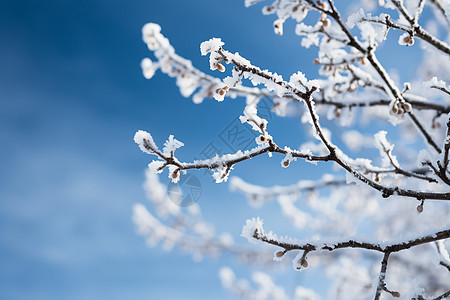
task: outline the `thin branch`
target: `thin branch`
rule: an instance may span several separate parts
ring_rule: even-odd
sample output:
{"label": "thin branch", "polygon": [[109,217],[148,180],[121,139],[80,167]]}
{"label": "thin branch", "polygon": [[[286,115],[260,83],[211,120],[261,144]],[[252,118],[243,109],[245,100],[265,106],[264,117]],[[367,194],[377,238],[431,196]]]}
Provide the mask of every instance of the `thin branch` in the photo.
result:
{"label": "thin branch", "polygon": [[393,158],[391,149],[387,149],[385,145],[381,143],[383,150],[388,158],[390,163],[395,169],[395,173],[403,175],[409,177],[411,177],[423,180],[430,182],[438,183],[439,182],[435,179],[424,175],[406,171],[401,168],[397,161]]}
{"label": "thin branch", "polygon": [[[390,100],[384,99],[370,101],[364,102],[347,102],[331,101],[326,99],[322,97],[323,98],[314,98],[315,103],[319,105],[327,105],[334,106],[337,108],[346,108],[361,107],[384,106],[389,106],[391,102]],[[441,114],[446,114],[450,113],[450,106],[446,106],[429,102],[420,101],[409,99],[408,96],[404,95],[404,98],[412,105],[414,109],[421,110],[434,110]]]}
{"label": "thin branch", "polygon": [[[391,95],[398,101],[405,103],[406,101],[388,74],[376,57],[374,52],[374,48],[370,45],[368,49],[363,48],[359,42],[352,36],[348,29],[343,22],[337,9],[334,4],[334,0],[327,0],[331,8],[331,11],[320,9],[319,10],[333,18],[338,24],[349,40],[348,45],[353,47],[359,51],[363,54],[367,55],[368,60],[382,79],[386,85]],[[410,112],[408,114],[413,122],[425,138],[428,143],[440,154],[440,149],[427,132],[416,117]],[[318,5],[317,5],[311,0],[307,0],[310,5],[317,9]],[[409,17],[408,21],[413,19]],[[449,49],[449,55],[450,53],[450,47]]]}
{"label": "thin branch", "polygon": [[[304,158],[308,160],[321,161],[334,161],[345,170],[350,173],[359,180],[371,187],[382,192],[382,196],[386,198],[395,194],[401,196],[413,197],[419,200],[430,199],[450,200],[450,193],[443,193],[425,192],[401,189],[398,187],[392,187],[384,186],[372,180],[353,168],[346,160],[344,155],[325,135],[319,123],[318,116],[315,110],[313,101],[311,98],[312,93],[317,89],[315,86],[309,87],[305,83],[301,83],[306,91],[301,91],[294,86],[289,82],[284,81],[281,77],[277,77],[268,71],[263,71],[256,67],[243,61],[241,57],[224,50],[219,46],[214,52],[220,55],[221,62],[216,59],[216,63],[224,62],[233,64],[237,70],[247,74],[252,77],[267,80],[281,87],[286,93],[296,97],[299,101],[303,101],[308,111],[311,118],[311,123],[315,130],[319,138],[330,153],[326,156],[318,157],[314,157],[308,154],[296,152],[297,157]],[[186,169],[213,168],[226,167],[226,171],[222,176],[226,176],[233,165],[237,163],[267,152],[275,152],[287,154],[287,151],[280,148],[274,144],[272,139],[269,139],[269,146],[263,147],[257,147],[243,155],[235,155],[236,157],[232,159],[217,158],[217,160],[208,160],[207,163],[202,162],[198,162],[191,164],[182,164],[172,159],[162,158],[166,160],[167,164],[171,164],[177,166],[179,170]],[[395,86],[391,87],[396,90]]]}
{"label": "thin branch", "polygon": [[401,1],[395,0],[391,0],[393,4],[397,7],[398,11],[404,16],[406,20],[410,23],[411,27],[412,34],[422,39],[435,47],[445,53],[450,55],[450,46],[429,33],[417,23],[417,19],[412,17],[408,12]]}
{"label": "thin branch", "polygon": [[381,268],[379,276],[378,283],[374,300],[379,300],[382,291],[385,290],[385,280],[388,262],[390,252],[385,252],[381,263]]}
{"label": "thin branch", "polygon": [[439,11],[442,15],[445,20],[447,21],[447,25],[450,25],[450,21],[446,14],[445,10],[441,4],[439,0],[430,0],[430,1]]}
{"label": "thin branch", "polygon": [[448,291],[435,298],[431,299],[432,300],[437,300],[446,299],[444,298],[450,297],[450,290],[448,290]]}
{"label": "thin branch", "polygon": [[432,88],[440,90],[449,95],[450,95],[450,91],[444,87],[441,87],[432,85],[432,86],[429,87]]}
{"label": "thin branch", "polygon": [[376,243],[362,242],[351,240],[343,242],[314,244],[310,243],[302,244],[297,244],[280,241],[269,237],[262,232],[255,231],[253,235],[254,238],[263,242],[283,248],[288,251],[297,250],[301,250],[310,252],[313,251],[325,250],[332,251],[339,249],[350,248],[354,248],[370,250],[385,253],[391,253],[398,252],[409,249],[416,246],[445,239],[450,238],[450,228],[442,231],[422,237],[399,243],[387,245],[381,245]]}

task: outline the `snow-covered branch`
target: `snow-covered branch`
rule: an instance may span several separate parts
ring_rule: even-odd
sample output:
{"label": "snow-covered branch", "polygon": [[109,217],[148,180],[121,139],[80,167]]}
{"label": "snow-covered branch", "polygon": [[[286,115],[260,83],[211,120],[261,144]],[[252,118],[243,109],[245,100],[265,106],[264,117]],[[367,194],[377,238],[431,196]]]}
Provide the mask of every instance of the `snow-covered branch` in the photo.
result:
{"label": "snow-covered branch", "polygon": [[[276,0],[261,9],[264,15],[274,15],[273,29],[276,35],[283,35],[285,22],[295,21],[295,30],[304,48],[317,47],[317,55],[310,63],[319,73],[306,76],[307,67],[287,76],[254,64],[236,52],[230,52],[220,37],[211,38],[200,45],[201,55],[208,56],[209,69],[226,74],[223,79],[205,73],[194,67],[190,61],[177,55],[158,25],[150,23],[143,27],[143,38],[157,60],[144,59],[141,64],[145,78],[151,78],[158,69],[169,76],[174,77],[182,95],[200,104],[205,98],[214,98],[219,106],[227,98],[244,97],[239,121],[254,133],[254,144],[228,151],[216,151],[205,159],[182,161],[177,153],[184,144],[171,135],[160,149],[154,140],[159,134],[139,130],[133,138],[141,150],[155,158],[149,165],[147,188],[154,209],[138,204],[134,207],[134,220],[140,233],[146,237],[150,245],[160,243],[166,248],[178,247],[196,257],[217,257],[228,254],[249,265],[271,266],[275,260],[282,266],[291,259],[294,269],[318,268],[331,280],[328,299],[379,299],[387,295],[409,299],[443,299],[449,296],[450,264],[448,252],[450,233],[448,218],[450,211],[449,202],[428,200],[450,200],[450,108],[449,99],[450,49],[447,43],[450,6],[441,0],[402,0],[356,1],[355,5],[327,0]],[[279,213],[274,222],[297,239],[278,236],[272,232],[265,232],[261,218],[248,219],[241,234],[256,246],[246,248],[225,232],[219,233],[200,216],[198,204],[185,211],[167,198],[168,188],[158,181],[157,175],[167,168],[172,184],[180,184],[196,169],[212,170],[216,183],[225,182],[237,165],[267,154],[267,160],[279,159],[280,172],[290,166],[289,179],[267,172],[268,186],[259,186],[253,177],[231,177],[230,187],[245,195],[252,207]],[[229,268],[223,268],[219,274],[224,288],[245,299],[319,299],[318,295],[301,285],[291,292],[263,272],[253,272],[252,281],[237,278]],[[415,46],[414,51],[423,51],[422,58],[405,56],[405,64],[417,66],[414,75],[398,74],[389,63],[404,57],[390,50],[392,43],[379,46],[398,32],[403,31],[395,40],[402,46]],[[271,98],[278,117],[297,117],[303,124],[299,135],[294,126],[276,123],[280,120],[265,118],[259,110],[262,98]],[[301,160],[313,163],[318,174],[303,168]],[[264,0],[245,0],[246,7],[257,5]],[[337,5],[354,11],[347,16]],[[429,19],[428,10],[434,12],[436,20]],[[398,46],[404,53],[410,48]],[[274,254],[269,248],[278,247]]]}
{"label": "snow-covered branch", "polygon": [[297,255],[293,262],[294,268],[298,270],[309,267],[306,257],[312,252],[325,250],[330,252],[335,250],[349,248],[355,248],[380,252],[384,254],[381,264],[381,269],[374,299],[379,299],[383,291],[390,293],[393,297],[400,298],[400,293],[396,291],[392,291],[387,288],[385,281],[389,256],[393,253],[400,252],[421,245],[444,240],[450,238],[450,229],[443,230],[438,232],[432,233],[428,235],[413,239],[391,244],[384,244],[373,242],[365,242],[353,240],[328,242],[309,242],[303,243],[295,239],[289,238],[280,238],[272,232],[266,233],[263,228],[263,221],[258,218],[255,218],[247,221],[242,231],[242,236],[246,237],[250,242],[252,239],[283,248],[283,250],[275,253],[275,257],[282,258],[289,251],[299,250],[301,254]]}

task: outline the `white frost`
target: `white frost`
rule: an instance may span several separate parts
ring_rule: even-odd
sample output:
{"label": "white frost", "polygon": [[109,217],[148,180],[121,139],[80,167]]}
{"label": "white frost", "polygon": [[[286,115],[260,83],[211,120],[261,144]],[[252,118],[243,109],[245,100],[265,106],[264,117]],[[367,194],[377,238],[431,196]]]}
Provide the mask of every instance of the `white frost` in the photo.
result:
{"label": "white frost", "polygon": [[215,52],[221,48],[224,44],[221,40],[220,38],[211,38],[210,40],[202,42],[200,46],[201,54],[203,56],[208,55],[206,54],[211,53]]}
{"label": "white frost", "polygon": [[169,156],[172,154],[170,153],[181,147],[185,144],[175,139],[173,135],[170,135],[168,139],[164,144],[165,148],[164,146],[163,151],[164,155]]}
{"label": "white frost", "polygon": [[254,236],[256,233],[256,236],[260,236],[264,235],[263,225],[263,221],[262,221],[259,217],[246,220],[246,224],[243,227],[242,231],[241,236],[246,237],[248,241],[252,243],[256,243],[256,241]]}
{"label": "white frost", "polygon": [[[141,130],[140,130],[135,133],[134,139],[135,143],[139,145],[139,147],[143,152],[151,154],[156,154],[153,152],[158,150],[158,148],[154,142],[152,137],[148,132]],[[144,145],[146,142],[154,151],[151,151],[147,149]]]}

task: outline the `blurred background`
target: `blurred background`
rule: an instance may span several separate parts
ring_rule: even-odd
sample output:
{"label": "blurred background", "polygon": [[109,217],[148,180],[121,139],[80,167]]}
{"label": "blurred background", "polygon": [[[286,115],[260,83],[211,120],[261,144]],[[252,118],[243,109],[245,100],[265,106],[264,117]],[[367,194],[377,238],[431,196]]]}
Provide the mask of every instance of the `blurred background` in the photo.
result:
{"label": "blurred background", "polygon": [[[165,252],[159,248],[147,248],[144,239],[137,235],[131,217],[133,203],[147,203],[143,188],[145,166],[154,158],[141,152],[132,140],[138,129],[149,131],[160,146],[171,133],[186,145],[177,151],[180,159],[188,161],[195,157],[212,141],[217,141],[220,134],[244,109],[244,99],[227,100],[221,103],[208,99],[198,106],[180,95],[174,80],[158,72],[150,82],[144,78],[139,65],[142,58],[152,56],[141,39],[141,28],[147,21],[161,24],[163,34],[168,37],[178,54],[191,60],[196,67],[208,73],[208,59],[200,56],[199,43],[214,37],[221,37],[227,50],[237,51],[256,65],[279,73],[285,78],[299,70],[311,77],[316,77],[317,67],[312,64],[317,51],[300,48],[300,38],[294,35],[294,21],[286,22],[283,38],[275,35],[272,27],[273,17],[264,17],[260,11],[261,6],[244,9],[244,1],[172,0],[137,0],[129,2],[98,0],[46,0],[42,1],[4,0],[0,2],[0,245],[0,299],[228,299],[230,295],[222,289],[217,274],[219,267],[234,261],[226,256],[222,261],[207,259],[197,264],[188,256],[175,251]],[[246,204],[243,196],[229,192],[227,184],[213,184],[212,179],[200,171],[195,173],[202,183],[202,195],[199,202],[204,218],[246,243],[239,235],[246,219],[258,216],[270,219],[270,205],[256,212]],[[281,169],[279,164],[281,159],[270,160],[260,157],[236,167],[233,173],[251,182],[266,185],[293,183],[302,178],[317,179],[329,166],[316,167],[304,162],[297,162],[295,168]],[[279,119],[269,114],[269,128],[280,144],[295,148],[306,139],[298,117]],[[289,273],[285,279],[294,286],[302,281],[314,280],[314,274]],[[396,55],[394,51],[387,60],[395,66]],[[239,276],[251,272],[246,268],[241,268]],[[167,173],[163,173],[161,180],[168,183]],[[276,217],[270,228],[277,229]],[[405,67],[405,76],[414,71]],[[222,144],[224,153],[231,151]]]}

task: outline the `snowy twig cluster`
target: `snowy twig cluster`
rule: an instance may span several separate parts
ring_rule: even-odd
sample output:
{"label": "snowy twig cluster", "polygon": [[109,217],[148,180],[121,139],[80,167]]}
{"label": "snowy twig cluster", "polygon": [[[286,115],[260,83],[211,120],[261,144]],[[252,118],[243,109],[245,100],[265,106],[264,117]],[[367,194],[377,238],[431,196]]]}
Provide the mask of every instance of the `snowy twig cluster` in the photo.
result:
{"label": "snowy twig cluster", "polygon": [[[268,264],[266,248],[248,249],[233,242],[229,235],[215,235],[211,226],[198,220],[198,205],[194,215],[168,203],[165,190],[155,175],[169,169],[169,178],[176,183],[192,169],[211,169],[216,183],[226,182],[235,166],[262,154],[281,155],[280,167],[287,168],[297,159],[317,164],[333,163],[335,175],[325,175],[319,181],[303,180],[291,186],[260,187],[236,177],[230,178],[231,187],[247,196],[251,205],[261,207],[275,199],[284,217],[297,229],[311,234],[306,241],[265,233],[260,218],[248,219],[241,234],[250,241],[279,247],[272,257],[277,262],[296,251],[292,259],[295,271],[311,265],[322,268],[335,279],[330,290],[332,299],[379,299],[384,295],[422,299],[443,299],[450,295],[450,260],[445,242],[450,236],[449,212],[450,186],[449,154],[450,148],[450,106],[449,101],[450,47],[447,42],[450,23],[450,4],[440,0],[362,0],[354,5],[354,12],[345,17],[333,0],[276,0],[271,4],[262,8],[263,14],[276,16],[273,27],[276,34],[283,35],[284,23],[291,19],[297,23],[295,33],[302,37],[301,45],[306,48],[317,47],[318,55],[310,64],[318,66],[319,79],[310,80],[299,70],[286,80],[281,75],[254,65],[248,59],[224,49],[225,43],[219,38],[213,38],[200,44],[201,55],[208,56],[210,70],[231,73],[223,79],[206,74],[194,67],[191,62],[177,55],[158,25],[150,23],[143,27],[143,39],[158,61],[144,59],[141,64],[145,78],[151,78],[158,69],[175,79],[182,95],[200,104],[206,97],[221,102],[227,98],[246,97],[240,121],[249,125],[257,134],[253,149],[214,156],[208,159],[181,162],[174,152],[184,144],[170,135],[161,151],[150,133],[140,130],[133,137],[141,150],[157,157],[149,165],[147,189],[159,215],[154,216],[142,205],[135,205],[135,217],[140,233],[146,235],[152,243],[162,241],[166,247],[176,246],[200,257],[233,253],[248,263]],[[262,98],[272,98],[274,111],[281,117],[299,114],[313,138],[301,145],[282,145],[269,132],[269,122],[258,114],[258,104]],[[397,41],[400,47],[422,47],[423,59],[416,60],[418,75],[410,81],[402,83],[379,59],[379,48],[398,30],[402,32]],[[222,269],[220,276],[225,287],[246,299],[288,299],[286,292],[264,273],[255,273],[253,280],[260,287],[253,291],[247,281],[237,280],[231,269]],[[298,286],[293,299],[318,299],[319,295],[304,287]],[[436,20],[421,24],[426,11],[433,12]],[[162,221],[168,215],[174,219],[173,225],[164,225]],[[363,130],[368,123],[378,130],[369,134]],[[262,0],[245,0],[245,6],[257,5]],[[324,126],[333,121],[340,130],[330,130]],[[369,154],[370,144],[378,150],[379,155]],[[357,234],[366,236],[357,239]]]}

